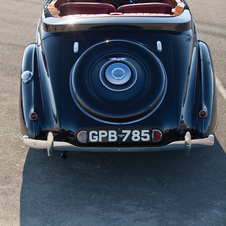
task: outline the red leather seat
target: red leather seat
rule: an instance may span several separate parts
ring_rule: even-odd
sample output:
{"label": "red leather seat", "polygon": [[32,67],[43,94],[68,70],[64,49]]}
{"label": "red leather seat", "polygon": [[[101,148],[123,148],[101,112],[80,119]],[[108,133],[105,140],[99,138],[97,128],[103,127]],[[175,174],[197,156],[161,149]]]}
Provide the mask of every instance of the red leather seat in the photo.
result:
{"label": "red leather seat", "polygon": [[58,10],[60,11],[60,16],[72,15],[77,14],[109,14],[115,12],[116,12],[116,10],[114,6],[110,4],[106,3],[88,2],[66,2],[61,5]]}
{"label": "red leather seat", "polygon": [[171,7],[171,8],[175,8],[175,5],[170,1],[172,0],[158,0],[158,2],[165,3],[169,4]]}
{"label": "red leather seat", "polygon": [[117,12],[126,13],[156,13],[171,14],[171,9],[172,9],[170,5],[166,3],[143,3],[141,4],[132,4],[124,5],[120,6],[117,10]]}

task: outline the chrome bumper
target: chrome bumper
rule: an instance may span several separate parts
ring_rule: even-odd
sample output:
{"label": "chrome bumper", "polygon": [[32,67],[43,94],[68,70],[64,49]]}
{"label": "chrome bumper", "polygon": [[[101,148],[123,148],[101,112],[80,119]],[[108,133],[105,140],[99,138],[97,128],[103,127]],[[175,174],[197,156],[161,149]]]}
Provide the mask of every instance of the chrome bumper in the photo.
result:
{"label": "chrome bumper", "polygon": [[214,144],[214,135],[210,135],[206,138],[195,139],[191,139],[191,135],[190,132],[187,132],[184,138],[184,140],[179,141],[175,141],[164,146],[154,147],[99,147],[81,147],[75,146],[69,143],[65,142],[58,141],[54,141],[54,137],[51,131],[48,134],[47,140],[42,140],[30,139],[28,135],[23,136],[23,141],[25,145],[26,146],[31,148],[40,149],[47,149],[47,153],[49,157],[53,155],[53,150],[62,151],[76,151],[99,152],[133,152],[156,151],[160,151],[181,150],[185,149],[185,155],[189,155],[191,147],[196,148],[204,146],[213,146]]}

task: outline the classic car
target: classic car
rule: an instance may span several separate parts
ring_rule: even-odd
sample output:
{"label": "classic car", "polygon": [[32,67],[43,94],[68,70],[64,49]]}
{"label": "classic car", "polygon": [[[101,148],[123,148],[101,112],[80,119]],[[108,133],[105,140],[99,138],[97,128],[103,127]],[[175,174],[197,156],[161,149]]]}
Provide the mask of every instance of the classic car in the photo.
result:
{"label": "classic car", "polygon": [[36,43],[31,44],[26,48],[23,56],[21,77],[19,106],[20,110],[20,129],[23,135],[23,141],[26,146],[37,149],[47,149],[48,156],[52,156],[54,150],[62,151],[62,156],[66,159],[68,151],[137,152],[147,151],[184,150],[186,155],[190,154],[190,149],[214,144],[214,134],[217,124],[217,108],[215,79],[210,51],[206,43],[198,40],[196,25],[187,3],[183,0],[49,0],[45,5],[37,27]]}

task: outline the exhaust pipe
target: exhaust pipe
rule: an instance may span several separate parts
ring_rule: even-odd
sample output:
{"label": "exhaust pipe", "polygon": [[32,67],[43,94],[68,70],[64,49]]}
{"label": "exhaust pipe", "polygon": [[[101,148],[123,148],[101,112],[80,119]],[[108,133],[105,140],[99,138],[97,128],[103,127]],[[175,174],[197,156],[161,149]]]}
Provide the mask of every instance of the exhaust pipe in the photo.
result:
{"label": "exhaust pipe", "polygon": [[67,159],[68,155],[68,151],[62,151],[61,155],[62,159]]}

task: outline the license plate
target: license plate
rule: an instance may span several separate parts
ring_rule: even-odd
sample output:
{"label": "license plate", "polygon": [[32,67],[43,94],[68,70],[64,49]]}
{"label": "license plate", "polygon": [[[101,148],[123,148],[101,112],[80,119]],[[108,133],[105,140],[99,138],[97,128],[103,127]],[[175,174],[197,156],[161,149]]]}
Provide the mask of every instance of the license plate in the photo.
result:
{"label": "license plate", "polygon": [[92,130],[88,131],[88,142],[91,143],[97,143],[104,142],[102,143],[114,142],[118,143],[137,142],[150,142],[151,140],[151,130],[149,129],[112,129],[106,130],[102,129],[104,130]]}

